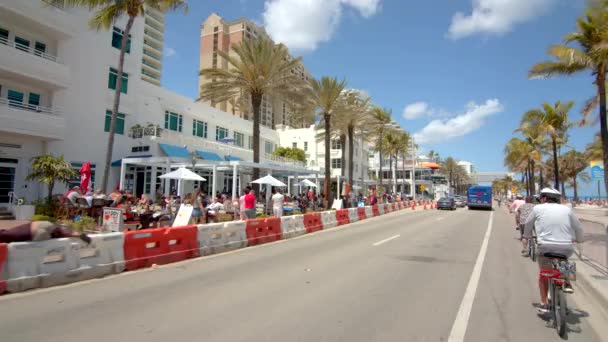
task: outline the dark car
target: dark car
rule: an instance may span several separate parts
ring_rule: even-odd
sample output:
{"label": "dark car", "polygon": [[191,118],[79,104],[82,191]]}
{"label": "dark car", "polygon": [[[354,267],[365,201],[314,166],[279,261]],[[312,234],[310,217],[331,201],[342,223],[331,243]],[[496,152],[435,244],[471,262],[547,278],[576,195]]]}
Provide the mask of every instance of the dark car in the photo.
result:
{"label": "dark car", "polygon": [[466,197],[460,196],[455,196],[454,198],[456,206],[457,207],[463,208],[466,206],[467,202],[467,201]]}
{"label": "dark car", "polygon": [[440,198],[437,203],[437,209],[439,210],[441,209],[456,210],[456,203],[454,199],[455,198],[451,198],[443,197],[445,198]]}

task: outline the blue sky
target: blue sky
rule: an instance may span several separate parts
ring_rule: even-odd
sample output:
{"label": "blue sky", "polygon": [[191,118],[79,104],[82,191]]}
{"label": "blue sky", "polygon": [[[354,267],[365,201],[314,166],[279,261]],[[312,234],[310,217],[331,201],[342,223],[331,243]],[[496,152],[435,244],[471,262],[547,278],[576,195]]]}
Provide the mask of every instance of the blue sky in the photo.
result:
{"label": "blue sky", "polygon": [[[247,17],[266,27],[275,40],[286,42],[292,53],[303,57],[305,65],[315,77],[329,75],[347,79],[349,87],[366,90],[377,105],[392,109],[394,117],[402,127],[415,135],[425,151],[432,149],[444,157],[449,156],[473,162],[480,171],[503,171],[503,149],[524,112],[546,102],[573,100],[577,102],[571,114],[572,119],[579,119],[581,104],[594,93],[591,76],[585,73],[575,77],[540,80],[527,80],[527,71],[533,63],[546,59],[545,51],[551,44],[559,43],[564,33],[574,30],[576,17],[584,12],[584,0],[512,0],[507,2],[499,0],[428,0],[424,1],[366,0],[191,0],[189,15],[171,14],[167,16],[165,37],[166,53],[163,69],[163,86],[193,98],[197,96],[198,60],[200,25],[210,13],[215,12],[227,20]],[[573,128],[569,144],[578,149],[583,149],[600,127]]]}

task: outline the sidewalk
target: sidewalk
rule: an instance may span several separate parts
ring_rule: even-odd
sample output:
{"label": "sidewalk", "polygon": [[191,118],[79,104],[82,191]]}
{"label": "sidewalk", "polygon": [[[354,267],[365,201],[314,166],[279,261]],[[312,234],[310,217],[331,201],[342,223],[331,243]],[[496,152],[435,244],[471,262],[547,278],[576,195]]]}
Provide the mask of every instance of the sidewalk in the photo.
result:
{"label": "sidewalk", "polygon": [[579,246],[583,255],[601,266],[605,269],[608,269],[608,216],[595,216],[576,213],[583,226],[584,232],[584,242]]}

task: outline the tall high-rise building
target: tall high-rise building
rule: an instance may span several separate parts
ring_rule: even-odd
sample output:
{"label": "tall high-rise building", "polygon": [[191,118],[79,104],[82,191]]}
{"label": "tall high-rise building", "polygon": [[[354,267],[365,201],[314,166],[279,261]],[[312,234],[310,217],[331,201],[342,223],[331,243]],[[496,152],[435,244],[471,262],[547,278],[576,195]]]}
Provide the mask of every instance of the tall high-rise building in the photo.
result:
{"label": "tall high-rise building", "polygon": [[144,38],[142,62],[141,76],[143,80],[155,85],[160,86],[161,82],[162,63],[164,36],[164,14],[156,10],[149,8],[147,8],[145,12],[144,23]]}
{"label": "tall high-rise building", "polygon": [[[263,28],[251,21],[243,18],[229,22],[213,12],[204,22],[201,27],[200,46],[200,56],[199,63],[200,69],[213,68],[229,69],[228,62],[219,55],[218,51],[234,56],[232,46],[241,42],[246,39],[254,39],[259,37],[267,39],[271,39]],[[273,127],[277,125],[282,125],[296,127],[305,127],[311,123],[293,122],[289,104],[278,96],[264,96],[261,108],[261,124],[268,127]],[[228,112],[245,119],[252,120],[251,110],[248,99],[242,98],[220,103],[206,102],[208,104],[223,111]],[[311,77],[308,71],[302,65],[291,71],[300,75],[303,79],[307,80]],[[199,88],[205,83],[211,81],[199,75]]]}

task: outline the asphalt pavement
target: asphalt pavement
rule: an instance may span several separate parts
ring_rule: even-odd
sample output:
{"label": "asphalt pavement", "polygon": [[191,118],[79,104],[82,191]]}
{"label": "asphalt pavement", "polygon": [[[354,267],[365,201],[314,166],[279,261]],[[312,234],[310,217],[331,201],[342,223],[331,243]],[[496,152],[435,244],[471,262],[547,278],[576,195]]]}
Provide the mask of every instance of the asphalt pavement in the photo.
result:
{"label": "asphalt pavement", "polygon": [[[532,304],[538,301],[537,266],[519,254],[520,246],[512,219],[504,210],[478,211],[460,209],[456,211],[402,211],[326,231],[272,244],[77,284],[0,297],[0,340],[4,342],[43,341],[47,342],[194,341],[445,341],[560,341],[555,331],[536,312]],[[602,341],[589,323],[589,312],[571,300],[572,312],[569,323],[568,341]]]}

